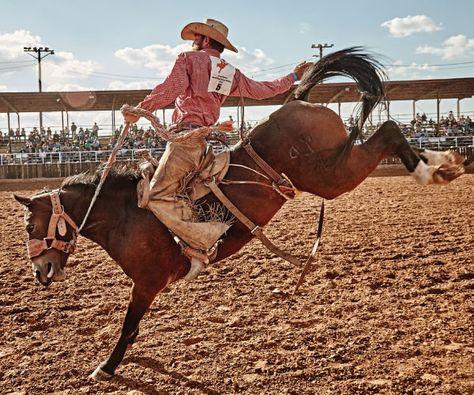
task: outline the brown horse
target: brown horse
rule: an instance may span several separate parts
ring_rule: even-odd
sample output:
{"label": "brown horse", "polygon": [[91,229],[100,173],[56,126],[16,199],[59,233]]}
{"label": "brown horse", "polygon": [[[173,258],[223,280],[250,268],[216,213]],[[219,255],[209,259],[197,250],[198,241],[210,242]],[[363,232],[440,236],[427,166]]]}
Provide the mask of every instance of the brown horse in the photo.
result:
{"label": "brown horse", "polygon": [[[449,152],[438,153],[427,151],[417,153],[411,149],[396,123],[388,120],[363,144],[353,144],[362,125],[372,109],[383,97],[383,86],[378,65],[373,59],[355,47],[325,56],[304,78],[292,99],[253,130],[249,136],[250,145],[276,172],[285,174],[297,189],[331,200],[355,188],[372,172],[384,157],[397,155],[420,184],[446,183],[463,173],[462,156]],[[148,211],[137,207],[137,183],[140,177],[134,172],[115,170],[106,180],[81,234],[103,247],[133,281],[130,300],[120,337],[109,358],[94,370],[93,378],[110,377],[123,359],[127,346],[133,343],[138,333],[139,322],[159,292],[171,283],[185,276],[190,268],[190,262],[182,253],[169,231]],[[30,198],[15,196],[26,208],[25,218],[29,241],[29,250],[35,278],[44,285],[64,279],[64,270],[69,254],[73,252],[76,236],[77,224],[81,222],[88,208],[100,177],[96,174],[68,177],[57,191],[40,193]],[[317,83],[333,75],[351,76],[364,94],[359,126],[348,135],[339,116],[326,107],[310,104],[304,101],[310,89]],[[220,187],[230,200],[255,223],[263,227],[287,201],[272,188],[261,184],[231,184]],[[266,181],[258,174],[262,172],[240,142],[231,149],[231,163],[255,169],[258,173],[241,166],[231,166],[225,179],[231,180]],[[252,234],[240,221],[236,221],[224,237],[215,261],[223,259],[234,253],[252,239]],[[212,204],[218,201],[212,193],[200,200],[201,204]]]}

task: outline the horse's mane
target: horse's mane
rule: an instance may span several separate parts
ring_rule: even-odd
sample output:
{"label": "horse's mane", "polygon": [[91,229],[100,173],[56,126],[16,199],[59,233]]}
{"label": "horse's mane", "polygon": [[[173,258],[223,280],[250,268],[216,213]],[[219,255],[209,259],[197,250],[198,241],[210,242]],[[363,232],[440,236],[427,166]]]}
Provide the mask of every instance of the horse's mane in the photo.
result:
{"label": "horse's mane", "polygon": [[[115,187],[119,188],[136,184],[141,177],[140,173],[136,166],[119,164],[121,165],[114,165],[111,169],[104,184],[110,187]],[[97,186],[99,182],[105,165],[102,165],[97,168],[95,172],[91,173],[88,171],[76,175],[70,176],[64,179],[61,185],[61,188],[71,186],[91,186],[89,185]]]}

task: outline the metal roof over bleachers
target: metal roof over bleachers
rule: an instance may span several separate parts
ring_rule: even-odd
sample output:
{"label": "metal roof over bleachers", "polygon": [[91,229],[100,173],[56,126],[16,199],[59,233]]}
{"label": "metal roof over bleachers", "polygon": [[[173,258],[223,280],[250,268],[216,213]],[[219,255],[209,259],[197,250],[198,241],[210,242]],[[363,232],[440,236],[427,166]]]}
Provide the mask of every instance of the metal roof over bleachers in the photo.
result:
{"label": "metal roof over bleachers", "polygon": [[[0,92],[0,113],[50,112],[71,111],[107,111],[118,110],[124,104],[137,105],[151,90],[108,90],[106,91],[65,91],[36,93],[32,92]],[[412,80],[400,81],[386,81],[387,100],[392,101],[409,101],[447,99],[460,99],[469,98],[474,95],[474,78],[457,78],[453,79]],[[359,102],[360,95],[355,83],[323,83],[313,88],[309,97],[309,102],[320,103],[334,103]],[[289,94],[285,93],[268,99],[261,100],[245,99],[245,106],[252,106],[281,105]],[[229,107],[239,106],[239,97],[229,97],[223,105]],[[172,103],[165,108],[174,108]]]}

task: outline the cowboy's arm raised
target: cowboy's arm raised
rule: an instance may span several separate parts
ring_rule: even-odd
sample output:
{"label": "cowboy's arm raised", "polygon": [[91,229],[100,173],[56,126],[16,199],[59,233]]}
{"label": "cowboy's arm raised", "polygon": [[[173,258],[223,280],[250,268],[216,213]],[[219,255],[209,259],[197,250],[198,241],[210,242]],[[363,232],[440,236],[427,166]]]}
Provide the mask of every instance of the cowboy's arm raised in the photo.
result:
{"label": "cowboy's arm raised", "polygon": [[[230,93],[230,96],[243,96],[259,100],[269,98],[288,91],[292,87],[295,82],[295,79],[293,73],[275,80],[261,82],[250,79],[238,70],[236,70],[236,75],[235,82]],[[301,79],[306,69],[313,64],[304,62],[299,64],[295,67],[294,72],[298,78],[298,80]]]}

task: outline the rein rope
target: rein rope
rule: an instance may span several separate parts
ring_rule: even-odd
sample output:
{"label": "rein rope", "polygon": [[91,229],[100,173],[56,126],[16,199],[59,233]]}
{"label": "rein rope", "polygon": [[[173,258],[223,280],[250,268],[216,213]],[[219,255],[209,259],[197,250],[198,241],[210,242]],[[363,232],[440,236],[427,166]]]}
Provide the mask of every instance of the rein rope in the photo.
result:
{"label": "rein rope", "polygon": [[[143,117],[150,121],[157,135],[168,142],[178,142],[188,140],[200,139],[212,132],[217,131],[227,132],[232,130],[232,121],[227,121],[223,122],[219,125],[214,127],[202,127],[190,130],[185,130],[178,132],[172,132],[164,128],[160,123],[157,117],[147,110],[127,105],[123,105],[121,111],[124,116],[131,115]],[[123,144],[128,133],[131,123],[126,121],[123,129],[116,144],[111,153],[105,166],[88,209],[78,230],[80,234],[96,201],[102,187],[112,167],[116,160],[117,153]]]}

